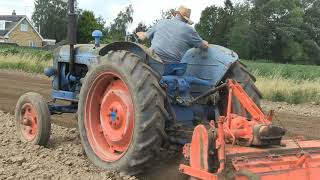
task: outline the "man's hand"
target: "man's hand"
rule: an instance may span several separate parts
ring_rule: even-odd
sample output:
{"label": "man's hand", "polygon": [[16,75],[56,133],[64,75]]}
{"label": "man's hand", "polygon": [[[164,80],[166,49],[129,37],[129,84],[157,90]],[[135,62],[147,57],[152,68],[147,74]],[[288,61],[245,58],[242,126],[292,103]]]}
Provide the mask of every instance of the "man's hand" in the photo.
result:
{"label": "man's hand", "polygon": [[209,47],[209,43],[207,41],[203,40],[203,45],[202,43],[201,49],[208,49]]}
{"label": "man's hand", "polygon": [[146,39],[145,32],[137,32],[136,34],[141,41],[142,39],[142,41]]}

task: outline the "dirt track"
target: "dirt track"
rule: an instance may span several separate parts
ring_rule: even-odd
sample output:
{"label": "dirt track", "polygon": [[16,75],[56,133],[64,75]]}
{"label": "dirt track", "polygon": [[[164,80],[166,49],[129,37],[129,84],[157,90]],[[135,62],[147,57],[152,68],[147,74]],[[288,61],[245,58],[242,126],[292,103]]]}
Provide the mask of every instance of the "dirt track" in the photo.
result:
{"label": "dirt track", "polygon": [[[37,76],[18,72],[0,71],[0,112],[0,123],[0,179],[16,179],[20,178],[25,179],[96,179],[134,179],[134,177],[121,177],[118,173],[103,171],[91,165],[84,155],[82,155],[80,142],[76,128],[76,120],[71,116],[65,116],[55,117],[53,120],[56,125],[53,126],[53,133],[48,148],[44,148],[37,146],[32,146],[21,143],[16,137],[14,131],[13,116],[5,112],[13,113],[16,102],[20,95],[26,92],[33,91],[38,92],[43,95],[49,100],[50,92],[50,80],[43,76]],[[312,105],[301,105],[295,106],[282,103],[263,102],[263,109],[276,109],[276,116],[291,134],[296,135],[302,135],[309,139],[313,139],[320,138],[320,106]],[[156,161],[155,166],[139,179],[172,179],[176,180],[185,178],[178,173],[178,166],[180,158],[177,158],[177,154],[173,152],[169,153],[165,152]]]}

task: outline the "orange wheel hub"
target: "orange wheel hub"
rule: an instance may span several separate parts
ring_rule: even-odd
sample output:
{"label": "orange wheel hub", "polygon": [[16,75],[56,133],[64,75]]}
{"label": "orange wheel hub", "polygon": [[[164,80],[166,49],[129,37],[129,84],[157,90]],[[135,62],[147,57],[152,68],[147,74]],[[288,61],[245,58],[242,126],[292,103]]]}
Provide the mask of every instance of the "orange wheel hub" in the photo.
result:
{"label": "orange wheel hub", "polygon": [[92,149],[99,158],[105,161],[110,162],[117,160],[123,156],[126,151],[127,151],[132,139],[134,123],[134,109],[130,93],[124,81],[121,80],[119,75],[110,72],[106,72],[97,77],[94,81],[87,96],[85,112],[85,126],[88,139]]}
{"label": "orange wheel hub", "polygon": [[30,141],[34,140],[37,135],[38,129],[38,116],[36,111],[32,104],[28,103],[27,103],[22,106],[21,115],[21,122],[20,120],[21,125],[22,126],[20,126],[23,137],[28,141]]}

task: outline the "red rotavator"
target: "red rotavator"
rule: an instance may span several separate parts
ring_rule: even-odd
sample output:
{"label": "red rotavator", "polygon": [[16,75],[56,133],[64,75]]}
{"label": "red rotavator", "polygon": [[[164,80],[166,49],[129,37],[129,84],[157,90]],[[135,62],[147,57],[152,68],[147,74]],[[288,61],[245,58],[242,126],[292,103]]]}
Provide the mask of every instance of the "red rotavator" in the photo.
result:
{"label": "red rotavator", "polygon": [[[227,107],[225,116],[221,116],[217,122],[212,121],[209,128],[203,125],[198,125],[194,130],[191,143],[184,146],[183,153],[185,158],[189,160],[189,166],[181,164],[180,169],[181,172],[190,176],[205,180],[233,179],[266,180],[282,179],[291,180],[315,180],[320,178],[320,140],[309,141],[299,140],[285,140],[281,141],[281,138],[284,134],[284,130],[277,126],[271,124],[273,114],[272,110],[266,117],[260,109],[251,99],[237,82],[233,80],[228,80],[226,85],[229,90]],[[243,115],[232,114],[232,102],[235,98],[239,101],[243,109]]]}

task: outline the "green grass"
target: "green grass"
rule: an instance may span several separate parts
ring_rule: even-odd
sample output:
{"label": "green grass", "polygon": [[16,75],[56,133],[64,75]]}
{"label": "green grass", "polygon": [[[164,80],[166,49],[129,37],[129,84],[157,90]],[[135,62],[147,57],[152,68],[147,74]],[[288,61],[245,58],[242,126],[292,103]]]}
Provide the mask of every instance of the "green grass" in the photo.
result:
{"label": "green grass", "polygon": [[0,69],[18,70],[20,71],[32,73],[36,73],[40,74],[43,73],[45,68],[50,66],[52,65],[52,61],[50,60],[44,60],[38,59],[28,56],[22,56],[12,55],[4,56],[0,55]]}
{"label": "green grass", "polygon": [[272,77],[268,77],[256,76],[257,78],[256,84],[258,88],[263,94],[263,98],[272,101],[283,102],[287,102],[292,104],[311,103],[316,104],[320,104],[320,79],[316,80],[302,80],[304,81],[299,80],[287,79],[276,75]]}
{"label": "green grass", "polygon": [[262,93],[264,98],[265,99],[273,101],[280,101],[287,102],[292,104],[309,103],[320,104],[320,66],[302,65],[281,64],[269,63],[265,63],[246,61],[241,61],[246,64],[250,72],[258,78],[256,84],[258,88]]}
{"label": "green grass", "polygon": [[275,74],[283,78],[297,80],[316,80],[320,78],[320,66],[304,65],[281,64],[271,63],[261,62],[257,62],[242,60],[243,63],[246,64],[250,72],[263,77],[273,77]]}
{"label": "green grass", "polygon": [[43,73],[44,69],[52,64],[53,52],[51,51],[44,50],[40,49],[23,47],[7,46],[0,45],[0,69],[4,69],[17,70],[32,73]]}
{"label": "green grass", "polygon": [[5,45],[0,45],[0,55],[3,56],[7,56],[14,55],[22,57],[30,57],[34,59],[49,60],[51,60],[53,57],[53,52],[48,50],[44,50],[37,48],[22,47]]}

